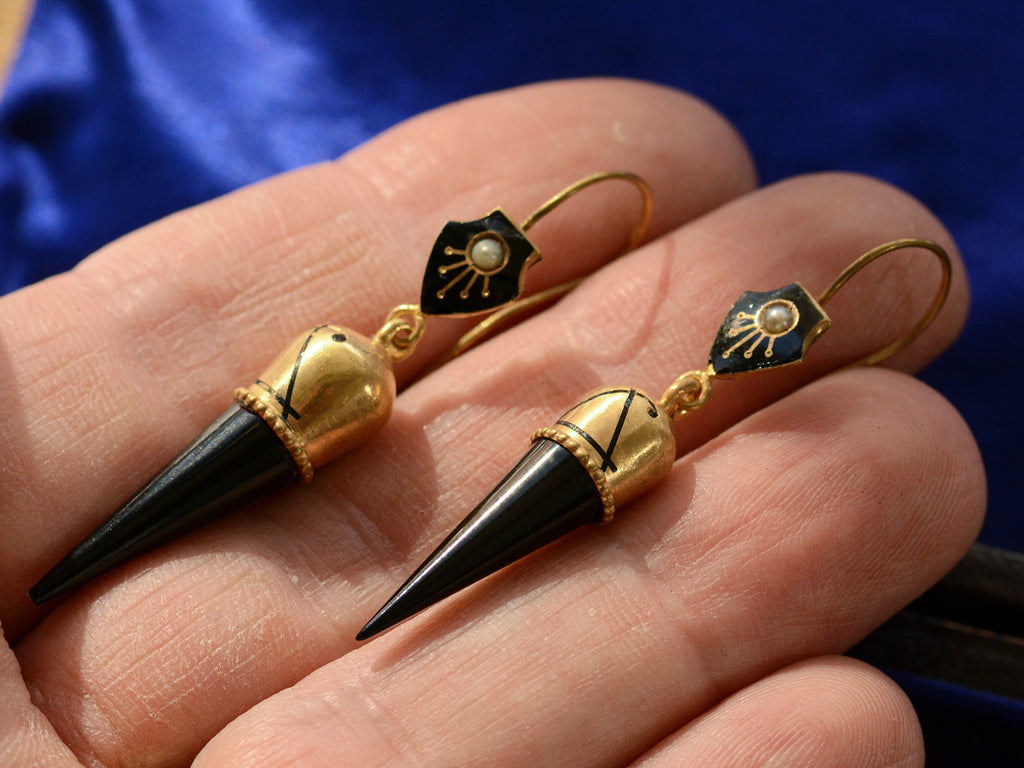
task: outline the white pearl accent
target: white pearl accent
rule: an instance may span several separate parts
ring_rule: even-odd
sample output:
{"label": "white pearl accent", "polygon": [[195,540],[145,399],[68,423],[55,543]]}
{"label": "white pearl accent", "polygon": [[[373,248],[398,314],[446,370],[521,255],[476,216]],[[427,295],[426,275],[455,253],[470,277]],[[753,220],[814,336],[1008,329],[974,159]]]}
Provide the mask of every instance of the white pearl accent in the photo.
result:
{"label": "white pearl accent", "polygon": [[796,318],[793,308],[787,303],[775,302],[765,306],[760,314],[760,324],[762,329],[769,334],[778,335],[790,331],[795,324]]}
{"label": "white pearl accent", "polygon": [[505,257],[504,248],[500,242],[492,238],[481,238],[473,244],[470,254],[470,259],[475,266],[481,270],[486,271],[494,270],[502,265]]}

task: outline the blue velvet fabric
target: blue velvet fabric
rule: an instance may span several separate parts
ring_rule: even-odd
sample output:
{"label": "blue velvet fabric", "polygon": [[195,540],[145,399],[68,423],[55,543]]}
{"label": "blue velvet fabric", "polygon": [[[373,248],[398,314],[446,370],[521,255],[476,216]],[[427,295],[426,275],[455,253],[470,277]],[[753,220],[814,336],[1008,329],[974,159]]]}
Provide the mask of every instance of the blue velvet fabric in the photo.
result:
{"label": "blue velvet fabric", "polygon": [[[407,116],[460,97],[530,81],[584,75],[620,75],[661,81],[692,91],[715,105],[736,123],[754,150],[764,181],[822,169],[854,170],[885,178],[922,199],[945,221],[964,252],[974,291],[974,311],[962,340],[924,376],[962,410],[982,446],[990,477],[991,503],[982,541],[1024,551],[1024,522],[1013,484],[1024,464],[1022,401],[1016,390],[1024,345],[1014,307],[1024,286],[1024,93],[1024,3],[992,0],[910,0],[768,3],[752,0],[557,3],[525,1],[506,6],[459,2],[332,3],[314,0],[37,0],[36,13],[0,106],[0,291],[8,291],[66,268],[111,239],[173,211],[286,169],[336,156]],[[937,706],[972,707],[970,694],[907,682],[925,713]],[[1023,703],[987,703],[985,717],[1022,720]],[[939,718],[928,734],[933,745],[958,734]],[[946,764],[940,747],[929,764]]]}

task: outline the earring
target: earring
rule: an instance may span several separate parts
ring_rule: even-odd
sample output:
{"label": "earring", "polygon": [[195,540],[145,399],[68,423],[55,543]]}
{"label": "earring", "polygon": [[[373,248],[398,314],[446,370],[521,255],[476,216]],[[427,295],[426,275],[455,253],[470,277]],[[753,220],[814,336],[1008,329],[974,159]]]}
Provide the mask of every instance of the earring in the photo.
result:
{"label": "earring", "polygon": [[125,562],[205,520],[254,499],[295,478],[310,481],[314,471],[379,432],[390,416],[396,389],[392,366],[412,354],[423,334],[427,316],[492,313],[449,352],[451,358],[478,341],[506,317],[568,292],[575,281],[520,299],[525,271],[542,257],[525,233],[542,217],[580,191],[599,182],[620,179],[632,184],[642,193],[642,212],[628,245],[635,248],[645,232],[651,213],[651,193],[646,183],[633,173],[618,171],[587,176],[554,196],[518,226],[499,207],[477,221],[446,223],[427,259],[419,304],[396,306],[372,339],[346,328],[323,324],[297,337],[251,385],[235,390],[235,403],[175,458],[56,565],[28,593],[36,605],[53,598]]}
{"label": "earring", "polygon": [[586,524],[610,523],[617,509],[650,489],[667,475],[675,460],[675,442],[671,421],[706,404],[714,378],[732,377],[801,362],[809,348],[832,324],[823,307],[850,278],[874,260],[890,252],[907,248],[923,248],[937,255],[943,269],[940,290],[924,316],[908,334],[859,362],[875,365],[912,343],[936,317],[948,294],[951,276],[950,258],[940,246],[927,240],[901,239],[876,247],[852,263],[816,301],[798,282],[770,292],[745,292],[730,310],[714,338],[706,368],[681,374],[658,401],[633,387],[605,387],[590,393],[564,413],[554,425],[536,430],[530,448],[516,466],[452,532],[357,634],[357,640],[365,640]]}

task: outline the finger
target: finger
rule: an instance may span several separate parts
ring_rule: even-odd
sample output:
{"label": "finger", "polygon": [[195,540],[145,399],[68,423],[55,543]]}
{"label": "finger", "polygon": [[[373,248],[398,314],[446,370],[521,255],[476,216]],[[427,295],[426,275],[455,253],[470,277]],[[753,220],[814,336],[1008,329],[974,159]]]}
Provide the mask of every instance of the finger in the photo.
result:
{"label": "finger", "polygon": [[920,727],[908,698],[893,682],[873,668],[840,656],[816,659],[789,667],[741,690],[676,733],[631,764],[631,768],[678,768],[695,765],[711,768],[753,768],[782,765],[792,768],[910,768],[924,765],[924,749]]}
{"label": "finger", "polygon": [[946,403],[908,376],[879,370],[857,370],[823,378],[750,417],[683,460],[666,483],[630,510],[623,524],[574,537],[502,577],[490,580],[325,667],[245,714],[214,739],[197,765],[245,766],[437,762],[486,766],[621,765],[639,755],[734,691],[800,659],[842,652],[933,581],[966,549],[980,519],[980,475],[968,432]]}
{"label": "finger", "polygon": [[[646,177],[660,198],[650,230],[654,236],[750,188],[754,177],[743,145],[727,123],[694,99],[661,87],[618,81],[585,81],[525,88],[473,100],[414,119],[338,161],[287,175],[169,218],[111,245],[71,272],[0,301],[0,324],[8,329],[0,373],[9,411],[0,428],[4,536],[0,542],[0,612],[14,638],[39,614],[24,594],[31,583],[224,409],[235,386],[248,383],[297,333],[327,319],[372,334],[392,306],[417,300],[425,256],[445,220],[478,218],[499,203],[520,220],[562,186],[596,170],[628,168]],[[550,257],[530,275],[530,290],[583,274],[616,254],[640,213],[639,196],[628,184],[605,184],[572,199],[572,214],[553,213],[530,232]],[[437,317],[416,357],[398,368],[406,378],[449,344],[460,324]]]}
{"label": "finger", "polygon": [[[20,649],[41,698],[80,697],[93,709],[85,713],[80,705],[54,717],[68,737],[87,729],[94,743],[78,746],[114,755],[131,748],[188,748],[235,706],[247,706],[350,649],[352,634],[442,535],[476,503],[517,457],[509,441],[523,440],[595,385],[624,379],[647,387],[701,361],[723,310],[703,311],[707,294],[729,293],[727,307],[743,287],[773,287],[809,272],[809,286],[824,272],[830,278],[855,254],[883,239],[905,234],[943,238],[941,228],[914,202],[884,185],[853,177],[818,177],[795,181],[748,196],[612,266],[557,307],[462,358],[403,394],[395,417],[380,440],[325,471],[317,484],[262,510],[223,523],[118,575],[60,612]],[[838,343],[822,344],[806,365],[765,375],[762,381],[735,382],[678,433],[685,450],[812,375],[863,356],[902,324],[883,310],[891,300],[882,271],[873,270],[854,283],[837,312],[857,308],[852,334],[836,328]],[[923,360],[950,342],[964,314],[965,290],[959,281],[945,319],[920,340]],[[935,545],[942,547],[973,523],[975,473],[965,476],[963,516]],[[909,285],[927,290],[932,263],[918,259],[907,263]],[[159,711],[159,724],[139,733],[136,722]],[[913,578],[928,578],[928,559],[909,566]],[[105,651],[93,658],[75,651],[82,643]],[[53,669],[53,658],[74,657],[69,669]],[[649,513],[629,511],[642,527]],[[119,741],[122,728],[133,730],[129,743]],[[678,505],[663,514],[678,517]]]}
{"label": "finger", "polygon": [[81,764],[61,741],[42,713],[33,706],[21,676],[17,660],[0,633],[0,711],[3,715],[0,719],[0,764],[22,768],[80,768]]}

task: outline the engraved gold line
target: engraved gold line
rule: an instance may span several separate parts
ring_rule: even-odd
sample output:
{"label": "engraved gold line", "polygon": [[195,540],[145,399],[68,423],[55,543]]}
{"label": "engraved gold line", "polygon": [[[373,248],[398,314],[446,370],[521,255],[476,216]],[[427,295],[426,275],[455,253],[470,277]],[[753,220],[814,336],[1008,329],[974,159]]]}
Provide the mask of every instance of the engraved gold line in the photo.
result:
{"label": "engraved gold line", "polygon": [[467,259],[465,258],[457,262],[447,265],[442,265],[438,270],[439,275],[445,275],[450,270],[459,266],[469,263]]}
{"label": "engraved gold line", "polygon": [[474,270],[472,275],[469,280],[467,284],[459,293],[460,297],[464,299],[468,298],[469,292],[476,281],[480,274],[478,271]]}
{"label": "engraved gold line", "polygon": [[447,291],[463,278],[467,273],[474,268],[471,266],[467,266],[462,272],[437,292],[438,298],[443,298]]}
{"label": "engraved gold line", "polygon": [[[738,341],[731,347],[724,352],[723,357],[729,357],[736,349],[761,332],[755,325],[752,331]],[[754,347],[759,343],[760,339],[754,342]],[[737,333],[741,332],[745,329],[738,329]]]}

